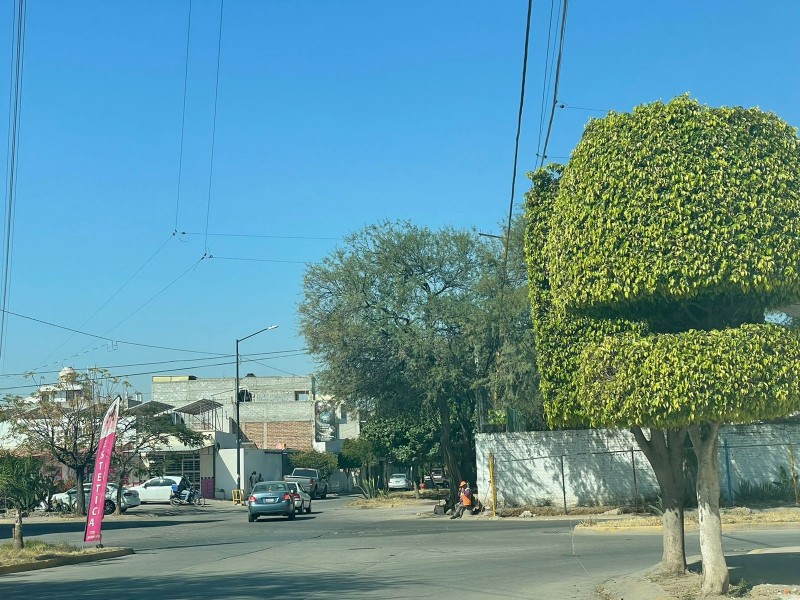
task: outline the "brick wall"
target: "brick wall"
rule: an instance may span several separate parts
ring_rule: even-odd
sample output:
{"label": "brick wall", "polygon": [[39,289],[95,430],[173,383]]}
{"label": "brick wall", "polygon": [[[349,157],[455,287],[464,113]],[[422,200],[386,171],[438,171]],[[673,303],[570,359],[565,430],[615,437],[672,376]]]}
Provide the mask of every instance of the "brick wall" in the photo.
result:
{"label": "brick wall", "polygon": [[313,424],[313,420],[302,422],[295,421],[279,422],[268,422],[264,424],[269,447],[274,448],[278,444],[285,444],[287,449],[308,450],[312,449],[312,444],[314,432]]}

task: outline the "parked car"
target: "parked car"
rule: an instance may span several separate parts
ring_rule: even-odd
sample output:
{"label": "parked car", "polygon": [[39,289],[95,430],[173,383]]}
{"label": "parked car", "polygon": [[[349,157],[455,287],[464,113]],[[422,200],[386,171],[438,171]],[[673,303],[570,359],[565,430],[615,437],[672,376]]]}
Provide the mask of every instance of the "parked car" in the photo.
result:
{"label": "parked car", "polygon": [[289,489],[287,482],[279,481],[269,481],[256,483],[251,494],[248,499],[248,522],[254,522],[261,516],[281,515],[285,516],[290,520],[294,520],[296,514],[295,499],[293,494]]}
{"label": "parked car", "polygon": [[295,468],[290,475],[284,477],[284,481],[289,482],[293,481],[300,484],[306,489],[313,499],[320,498],[325,499],[328,492],[328,482],[322,477],[317,469],[305,468]]}
{"label": "parked car", "polygon": [[132,486],[127,489],[136,491],[142,503],[153,502],[158,502],[169,503],[173,484],[180,485],[182,480],[185,485],[191,485],[185,477],[181,476],[158,476],[150,479],[137,486]]}
{"label": "parked car", "polygon": [[306,514],[311,513],[311,502],[312,498],[300,484],[296,482],[286,482],[287,485],[294,497],[296,509],[297,513],[305,512]]}
{"label": "parked car", "polygon": [[[132,507],[139,506],[141,503],[138,493],[134,490],[123,487],[121,502],[121,512],[125,512]],[[53,495],[51,499],[51,503],[60,503],[69,508],[74,508],[76,501],[77,486],[66,491]],[[108,483],[106,491],[106,500],[104,506],[104,514],[111,514],[116,510],[117,484],[113,483]],[[85,501],[87,506],[90,498],[91,484],[87,482],[84,486]]]}
{"label": "parked car", "polygon": [[392,474],[389,480],[388,485],[388,490],[403,490],[407,491],[413,489],[413,484],[409,478],[403,473],[395,473],[397,474]]}

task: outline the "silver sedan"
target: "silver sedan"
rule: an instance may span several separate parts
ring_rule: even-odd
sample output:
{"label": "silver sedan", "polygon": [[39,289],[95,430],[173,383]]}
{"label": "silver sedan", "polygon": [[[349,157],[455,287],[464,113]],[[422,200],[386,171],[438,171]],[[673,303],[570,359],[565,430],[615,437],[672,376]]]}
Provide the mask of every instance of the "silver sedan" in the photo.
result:
{"label": "silver sedan", "polygon": [[282,515],[293,521],[295,517],[295,499],[286,482],[278,481],[269,481],[256,483],[251,494],[248,499],[248,521],[253,522],[262,516]]}

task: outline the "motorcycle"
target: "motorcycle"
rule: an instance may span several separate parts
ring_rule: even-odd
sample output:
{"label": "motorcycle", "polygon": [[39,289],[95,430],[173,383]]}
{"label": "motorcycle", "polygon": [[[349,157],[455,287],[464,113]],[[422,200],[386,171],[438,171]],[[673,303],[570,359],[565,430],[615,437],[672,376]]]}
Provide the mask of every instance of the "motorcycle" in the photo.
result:
{"label": "motorcycle", "polygon": [[190,489],[188,496],[184,500],[182,493],[173,488],[173,490],[169,499],[171,506],[177,506],[188,505],[201,506],[205,506],[205,500],[195,489]]}

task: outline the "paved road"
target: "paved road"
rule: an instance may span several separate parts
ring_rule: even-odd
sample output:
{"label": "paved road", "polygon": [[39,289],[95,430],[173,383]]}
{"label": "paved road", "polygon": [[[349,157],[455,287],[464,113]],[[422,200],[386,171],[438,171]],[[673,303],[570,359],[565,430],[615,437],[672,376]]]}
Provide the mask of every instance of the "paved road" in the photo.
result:
{"label": "paved road", "polygon": [[[433,594],[458,594],[460,600],[474,598],[591,599],[596,585],[609,577],[650,567],[660,559],[660,535],[573,533],[574,519],[541,520],[468,518],[457,520],[433,516],[429,508],[356,510],[345,507],[346,499],[330,498],[314,502],[314,512],[290,522],[280,517],[249,524],[243,508],[220,503],[203,509],[180,510],[167,507],[133,509],[140,512],[104,525],[104,543],[109,546],[129,546],[137,550],[135,556],[0,577],[0,599],[52,597],[108,600],[125,597],[179,599],[200,598],[251,599],[273,597],[315,599],[328,598],[418,598]],[[726,537],[726,551],[745,552],[754,549],[797,544],[798,532],[747,532]],[[52,522],[27,524],[25,535],[78,542],[82,539],[82,522]],[[698,554],[696,535],[687,541],[687,552]],[[7,537],[11,527],[0,527],[0,537]]]}

